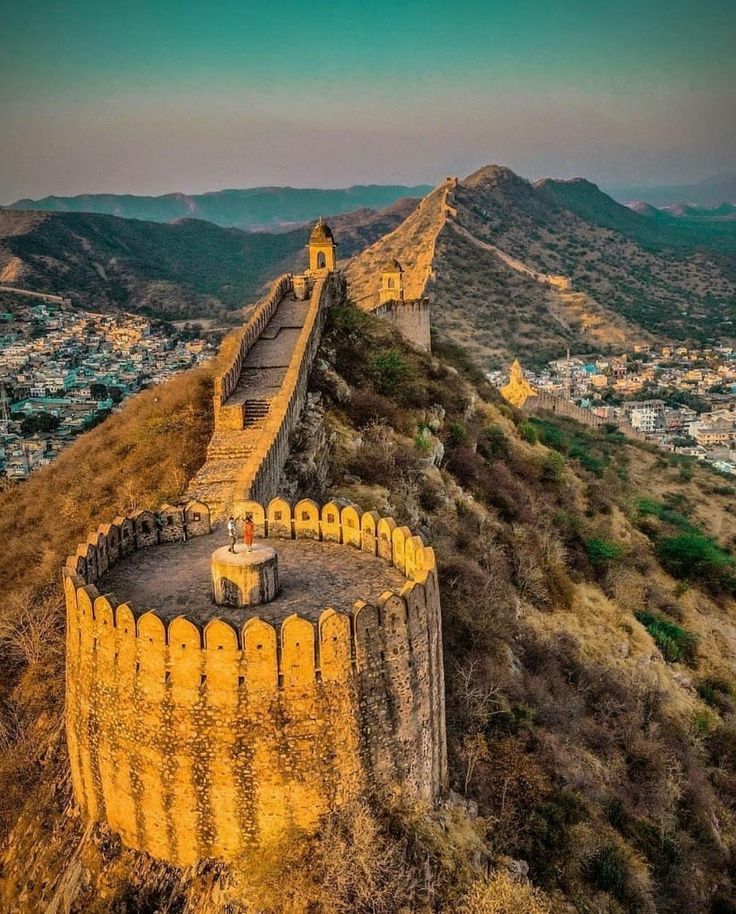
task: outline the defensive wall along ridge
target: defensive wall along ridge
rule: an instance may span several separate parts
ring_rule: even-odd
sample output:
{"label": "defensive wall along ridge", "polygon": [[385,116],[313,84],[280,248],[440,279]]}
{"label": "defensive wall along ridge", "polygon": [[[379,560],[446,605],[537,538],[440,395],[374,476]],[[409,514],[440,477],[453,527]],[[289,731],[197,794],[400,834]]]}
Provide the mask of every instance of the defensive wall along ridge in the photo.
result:
{"label": "defensive wall along ridge", "polygon": [[374,595],[340,611],[328,605],[306,615],[288,599],[280,618],[271,623],[250,612],[237,621],[215,617],[204,623],[195,605],[168,619],[153,606],[135,606],[105,591],[105,578],[116,565],[134,564],[139,556],[206,547],[208,539],[182,544],[211,530],[207,505],[194,501],[181,510],[165,505],[158,516],[142,511],[101,526],[68,558],[64,574],[67,614],[67,730],[74,795],[85,819],[105,821],[128,845],[183,867],[205,858],[231,859],[251,847],[263,847],[289,834],[313,832],[324,815],[368,790],[401,790],[421,801],[433,803],[445,789],[447,774],[440,606],[434,550],[391,519],[346,503],[303,500],[295,505],[278,496],[265,505],[253,500],[241,506],[253,516],[257,535],[276,548],[311,549],[306,560],[313,564],[315,549],[349,575],[358,558],[368,563]]}
{"label": "defensive wall along ridge", "polygon": [[327,309],[335,300],[341,285],[338,274],[326,273],[307,282],[305,277],[281,276],[271,286],[266,296],[259,301],[243,329],[232,360],[214,381],[214,433],[208,447],[206,462],[191,481],[187,495],[209,503],[214,516],[222,516],[230,509],[234,497],[241,499],[251,497],[267,500],[275,495],[279,477],[288,455],[288,442],[305,402],[308,377],[320,340]]}

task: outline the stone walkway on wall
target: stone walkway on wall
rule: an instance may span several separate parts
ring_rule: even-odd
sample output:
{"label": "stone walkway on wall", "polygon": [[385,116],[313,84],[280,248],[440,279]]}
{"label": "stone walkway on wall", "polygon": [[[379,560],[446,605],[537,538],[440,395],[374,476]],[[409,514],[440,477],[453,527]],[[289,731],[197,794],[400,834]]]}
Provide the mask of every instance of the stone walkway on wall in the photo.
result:
{"label": "stone walkway on wall", "polygon": [[259,434],[270,411],[272,399],[282,387],[291,358],[305,324],[311,300],[298,301],[289,293],[280,302],[271,320],[246,357],[238,385],[224,405],[245,405],[245,427],[241,430],[216,430],[208,446],[207,461],[190,482],[186,497],[200,499],[209,505],[214,516],[221,515],[230,502],[236,480],[246,460],[253,452]]}

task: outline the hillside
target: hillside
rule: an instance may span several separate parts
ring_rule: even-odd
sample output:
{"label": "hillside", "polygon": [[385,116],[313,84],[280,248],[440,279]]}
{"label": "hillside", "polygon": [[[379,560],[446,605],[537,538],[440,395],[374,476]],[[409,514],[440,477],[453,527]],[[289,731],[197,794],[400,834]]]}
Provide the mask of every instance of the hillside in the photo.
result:
{"label": "hillside", "polygon": [[85,436],[26,484],[0,497],[3,605],[0,621],[3,680],[0,754],[1,908],[9,914],[403,914],[568,914],[573,911],[637,914],[724,914],[736,905],[731,863],[736,827],[732,811],[736,778],[735,595],[736,492],[729,482],[693,462],[545,416],[529,418],[516,413],[468,369],[459,353],[443,348],[433,357],[411,350],[382,323],[346,304],[333,310],[310,386],[309,402],[283,482],[295,496],[344,496],[420,529],[437,550],[443,604],[450,773],[455,800],[434,814],[379,797],[328,823],[312,845],[297,837],[275,857],[178,871],[129,850],[103,828],[85,832],[70,808],[65,742],[61,730],[63,644],[57,571],[64,555],[81,532],[118,510],[176,499],[203,456],[210,430],[208,372],[192,372],[132,399],[121,412]]}
{"label": "hillside", "polygon": [[571,350],[618,348],[655,337],[702,338],[730,334],[736,310],[736,239],[732,223],[722,223],[711,238],[712,227],[696,232],[655,221],[615,202],[587,181],[543,181],[531,184],[503,167],[489,166],[458,182],[449,181],[424,199],[421,206],[398,228],[345,265],[354,297],[367,307],[377,302],[378,270],[384,261],[394,256],[406,267],[407,296],[429,294],[433,304],[433,321],[438,332],[468,349],[485,364],[500,365],[514,355],[540,362]]}
{"label": "hillside", "polygon": [[365,208],[382,209],[405,197],[421,197],[431,189],[427,186],[379,185],[356,185],[342,189],[320,189],[281,187],[262,187],[243,189],[230,189],[194,195],[176,193],[153,197],[147,196],[104,194],[86,194],[72,197],[52,196],[36,200],[22,199],[8,205],[9,209],[53,212],[94,213],[164,223],[186,218],[205,220],[220,226],[250,230],[257,229],[277,230],[313,220],[325,214],[342,214]]}
{"label": "hillside", "polygon": [[[119,308],[171,319],[202,317],[228,320],[228,316],[256,298],[265,282],[284,270],[302,270],[306,263],[305,246],[310,229],[305,227],[282,233],[248,233],[189,218],[171,225],[101,215],[36,213],[0,209],[0,284],[10,283],[27,289],[70,295],[79,305],[96,310]],[[405,197],[382,211],[363,209],[334,218],[333,222],[340,237],[341,250],[350,256],[400,223],[418,203]]]}

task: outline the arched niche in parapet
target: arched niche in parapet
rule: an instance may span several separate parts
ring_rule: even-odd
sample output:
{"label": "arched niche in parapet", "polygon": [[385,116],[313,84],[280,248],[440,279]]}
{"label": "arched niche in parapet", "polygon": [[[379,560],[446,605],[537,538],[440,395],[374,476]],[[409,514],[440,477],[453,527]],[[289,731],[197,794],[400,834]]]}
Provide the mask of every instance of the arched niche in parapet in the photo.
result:
{"label": "arched niche in parapet", "polygon": [[423,552],[424,544],[422,538],[416,534],[408,538],[405,543],[405,576],[411,580],[414,580],[418,570],[421,570],[421,566],[423,559]]}
{"label": "arched niche in parapet", "polygon": [[392,533],[392,564],[403,574],[405,574],[406,568],[406,546],[407,540],[411,538],[412,534],[408,527],[402,526],[394,529]]}
{"label": "arched niche in parapet", "polygon": [[283,620],[281,627],[281,662],[282,682],[284,689],[291,690],[308,687],[315,681],[316,666],[315,647],[315,632],[314,625],[306,619],[294,614]]}
{"label": "arched niche in parapet", "polygon": [[248,516],[252,518],[254,525],[254,533],[255,537],[264,538],[269,535],[266,524],[266,512],[262,504],[256,501],[249,500],[242,502],[237,502],[233,509],[233,516],[241,518],[243,523]]}
{"label": "arched niche in parapet", "polygon": [[113,523],[117,526],[120,532],[120,557],[126,556],[135,550],[135,535],[134,526],[132,520],[127,517],[119,516],[114,519]]}
{"label": "arched niche in parapet", "polygon": [[154,545],[158,542],[158,537],[155,520],[153,512],[146,510],[140,510],[133,513],[130,518],[133,524],[136,550]]}
{"label": "arched niche in parapet", "polygon": [[94,618],[94,602],[99,595],[95,586],[89,584],[77,589],[77,608],[79,620],[83,628],[91,633],[93,628]]}
{"label": "arched niche in parapet", "polygon": [[243,653],[243,671],[246,685],[249,692],[262,692],[271,693],[277,690],[278,680],[277,633],[273,626],[259,618],[255,617],[248,620],[244,625],[242,631]]}
{"label": "arched niche in parapet", "polygon": [[306,538],[319,540],[320,536],[320,509],[316,502],[311,499],[301,499],[294,508],[294,529],[296,538]]}
{"label": "arched niche in parapet", "polygon": [[95,636],[97,640],[98,666],[104,676],[109,676],[114,664],[115,646],[115,608],[117,601],[111,593],[97,597],[94,603],[95,625]]}
{"label": "arched niche in parapet", "polygon": [[329,501],[321,508],[321,533],[323,541],[337,542],[341,542],[341,507],[336,501]]}
{"label": "arched niche in parapet", "polygon": [[358,669],[364,673],[374,670],[380,673],[381,654],[383,649],[380,628],[380,616],[378,607],[358,600],[354,606],[353,621],[355,644],[355,656]]}
{"label": "arched niche in parapet", "polygon": [[187,503],[185,507],[184,512],[186,535],[188,539],[194,537],[209,534],[211,531],[211,513],[208,505],[202,501],[196,500],[192,500]]}
{"label": "arched niche in parapet", "polygon": [[107,546],[107,539],[100,529],[95,533],[90,535],[89,540],[90,544],[95,548],[97,557],[97,571],[98,577],[102,577],[106,572],[109,565]]}
{"label": "arched niche in parapet", "polygon": [[121,556],[120,541],[120,529],[114,520],[112,523],[101,525],[100,530],[106,537],[108,561],[108,565],[111,566],[117,562]]}
{"label": "arched niche in parapet", "polygon": [[165,651],[166,633],[164,625],[160,618],[150,610],[137,619],[137,636],[139,671],[143,685],[158,685],[163,683],[165,666]]}
{"label": "arched niche in parapet", "polygon": [[348,505],[342,509],[341,515],[342,535],[342,540],[344,544],[351,545],[357,548],[361,548],[361,523],[362,509],[355,505]]}
{"label": "arched niche in parapet", "polygon": [[184,691],[192,702],[196,701],[203,671],[202,637],[198,628],[187,618],[179,616],[168,625],[168,635],[170,666],[170,675],[172,687]]}
{"label": "arched niche in parapet", "polygon": [[383,517],[379,519],[377,527],[377,551],[379,556],[389,562],[393,562],[393,551],[392,538],[393,532],[396,528],[396,522],[390,517]]}
{"label": "arched niche in parapet", "polygon": [[318,624],[319,638],[319,664],[323,683],[346,680],[351,668],[351,630],[350,619],[346,614],[336,612],[329,607],[321,613]]}
{"label": "arched niche in parapet", "polygon": [[379,515],[374,511],[368,511],[363,513],[360,520],[361,526],[361,549],[373,555],[377,555],[377,527],[379,519]]}
{"label": "arched niche in parapet", "polygon": [[132,608],[129,604],[125,603],[115,607],[115,622],[117,637],[116,646],[118,674],[121,678],[121,683],[126,682],[132,685],[134,674],[137,654],[136,621]]}
{"label": "arched niche in parapet", "polygon": [[76,554],[84,558],[86,566],[86,579],[88,583],[94,583],[99,576],[98,571],[97,555],[95,547],[89,542],[79,544]]}
{"label": "arched niche in parapet", "polygon": [[270,538],[292,538],[292,511],[290,503],[283,498],[277,497],[270,502],[267,510],[268,534]]}
{"label": "arched niche in parapet", "polygon": [[67,558],[64,568],[64,573],[65,577],[78,577],[82,579],[82,583],[86,583],[86,575],[87,571],[86,558],[79,554],[75,553]]}
{"label": "arched niche in parapet", "polygon": [[380,612],[381,624],[385,634],[384,640],[389,656],[404,650],[407,644],[408,610],[407,605],[403,597],[391,591],[387,591],[382,594],[378,601]]}
{"label": "arched niche in parapet", "polygon": [[427,616],[427,604],[425,583],[420,582],[407,582],[400,595],[406,602],[410,635],[412,646],[422,640],[426,642],[428,621]]}
{"label": "arched niche in parapet", "polygon": [[207,691],[211,701],[236,701],[239,670],[239,649],[237,632],[230,624],[220,619],[212,619],[204,628],[205,671]]}
{"label": "arched niche in parapet", "polygon": [[179,542],[183,541],[185,537],[184,514],[181,508],[168,504],[164,504],[158,509],[157,516],[160,543]]}

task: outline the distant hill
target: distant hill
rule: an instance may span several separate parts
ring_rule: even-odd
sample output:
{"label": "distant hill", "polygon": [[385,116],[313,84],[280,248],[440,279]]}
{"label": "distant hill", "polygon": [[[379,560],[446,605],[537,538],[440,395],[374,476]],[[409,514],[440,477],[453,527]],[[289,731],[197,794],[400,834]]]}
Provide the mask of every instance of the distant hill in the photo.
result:
{"label": "distant hill", "polygon": [[727,174],[706,179],[697,183],[654,187],[631,186],[627,187],[612,187],[607,189],[611,196],[622,202],[628,203],[642,200],[658,207],[682,203],[706,207],[719,205],[724,202],[736,204],[736,174]]}
{"label": "distant hill", "polygon": [[528,182],[504,167],[489,166],[456,183],[449,181],[433,191],[399,227],[356,256],[346,267],[353,296],[366,307],[376,302],[380,265],[393,256],[404,264],[407,296],[430,295],[433,323],[440,333],[466,348],[486,364],[502,364],[512,355],[536,362],[564,353],[565,349],[618,348],[655,337],[680,338],[733,335],[736,315],[736,234],[732,223],[719,224],[713,236],[711,225],[682,224],[670,216],[661,222],[622,206],[587,180]]}
{"label": "distant hill", "polygon": [[[221,320],[255,299],[266,282],[282,271],[303,270],[306,264],[305,248],[309,232],[308,225],[283,233],[252,233],[224,228],[205,221],[189,219],[166,224],[94,214],[24,212],[0,209],[0,282],[34,290],[69,295],[77,303],[93,309],[119,308],[171,319],[214,318]],[[364,209],[330,219],[339,237],[341,256],[350,256],[397,226],[419,203],[405,197],[383,211]]]}
{"label": "distant hill", "polygon": [[305,189],[286,187],[266,187],[224,190],[193,195],[175,193],[159,196],[147,196],[104,194],[87,194],[73,197],[51,196],[36,200],[22,199],[5,207],[10,209],[55,212],[96,213],[163,223],[185,218],[206,220],[221,226],[245,229],[283,229],[313,220],[323,215],[337,215],[365,208],[382,209],[405,197],[420,198],[431,190],[431,186],[373,185],[356,185],[343,189]]}

